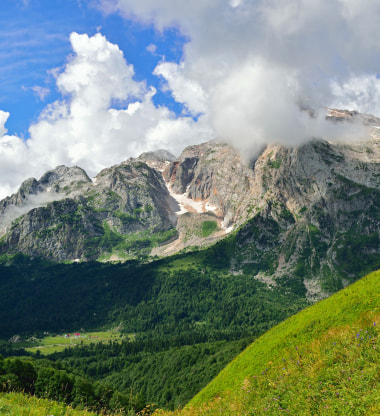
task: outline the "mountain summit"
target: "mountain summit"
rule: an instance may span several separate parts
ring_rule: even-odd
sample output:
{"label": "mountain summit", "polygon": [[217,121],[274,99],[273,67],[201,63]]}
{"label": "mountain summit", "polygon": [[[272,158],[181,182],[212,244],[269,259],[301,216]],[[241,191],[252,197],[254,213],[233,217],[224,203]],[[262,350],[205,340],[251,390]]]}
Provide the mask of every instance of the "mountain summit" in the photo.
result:
{"label": "mountain summit", "polygon": [[186,148],[178,158],[163,150],[148,153],[103,170],[92,181],[81,168],[60,166],[46,173],[38,180],[32,178],[25,181],[16,193],[0,202],[0,253],[9,255],[20,252],[33,257],[41,257],[55,261],[120,260],[150,256],[165,256],[185,249],[209,245],[230,235],[223,243],[227,248],[222,259],[234,273],[241,273],[247,268],[268,285],[282,285],[290,290],[299,290],[311,299],[320,298],[348,284],[357,273],[379,267],[380,241],[380,141],[379,137],[380,121],[373,117],[345,111],[329,110],[328,116],[335,121],[357,119],[371,127],[371,135],[364,141],[348,143],[334,143],[323,140],[314,140],[300,147],[286,147],[274,144],[266,146],[254,160],[247,162],[229,145],[214,141]]}

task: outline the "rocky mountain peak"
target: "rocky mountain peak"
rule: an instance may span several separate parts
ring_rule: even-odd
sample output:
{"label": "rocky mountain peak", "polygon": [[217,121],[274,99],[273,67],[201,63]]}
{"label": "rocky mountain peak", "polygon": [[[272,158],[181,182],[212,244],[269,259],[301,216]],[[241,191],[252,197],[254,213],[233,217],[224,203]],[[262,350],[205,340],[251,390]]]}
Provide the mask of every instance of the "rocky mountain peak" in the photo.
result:
{"label": "rocky mountain peak", "polygon": [[172,162],[176,160],[176,157],[168,151],[163,149],[160,149],[155,151],[145,152],[140,155],[136,158],[131,157],[126,160],[121,164],[130,164],[134,162],[139,162],[145,164],[156,171],[163,172],[168,165]]}
{"label": "rocky mountain peak", "polygon": [[79,189],[83,189],[83,186],[91,184],[91,181],[85,171],[78,167],[69,167],[62,165],[48,171],[38,180],[34,178],[30,178],[24,181],[16,193],[0,201],[0,235],[5,232],[6,228],[13,220],[31,210],[38,207],[44,206],[48,203],[62,199],[68,196],[73,196],[80,193]]}
{"label": "rocky mountain peak", "polygon": [[173,211],[176,203],[170,196],[160,172],[151,168],[145,163],[135,158],[123,163],[104,169],[91,181],[85,171],[77,167],[70,168],[63,166],[59,166],[43,175],[39,181],[32,179],[25,182],[17,193],[0,202],[3,236],[0,242],[0,252],[9,253],[20,251],[31,256],[40,256],[56,260],[93,259],[105,252],[112,252],[114,246],[118,246],[123,253],[124,258],[139,249],[127,244],[128,236],[144,233],[164,233],[175,226],[177,218]]}
{"label": "rocky mountain peak", "polygon": [[72,188],[77,184],[87,183],[91,183],[91,179],[90,179],[85,171],[79,167],[76,166],[72,167],[68,167],[63,165],[59,165],[54,169],[47,172],[40,178],[39,183],[42,187],[47,187],[45,188],[53,187],[58,192],[64,189]]}
{"label": "rocky mountain peak", "polygon": [[370,127],[370,137],[356,142],[342,143],[316,139],[296,148],[271,144],[262,149],[253,163],[249,163],[230,145],[215,141],[187,147],[178,158],[165,151],[150,152],[103,170],[91,181],[82,169],[60,166],[46,173],[39,181],[32,178],[24,182],[17,193],[0,202],[0,221],[3,236],[0,241],[0,254],[17,252],[59,260],[96,259],[112,260],[133,258],[140,255],[167,255],[192,246],[209,245],[236,230],[228,241],[232,241],[230,269],[241,274],[248,268],[257,278],[275,285],[295,285],[313,300],[348,283],[355,266],[350,263],[352,257],[358,263],[362,257],[373,263],[380,256],[380,158],[379,119],[346,111],[331,110],[327,117],[341,119],[362,118]]}

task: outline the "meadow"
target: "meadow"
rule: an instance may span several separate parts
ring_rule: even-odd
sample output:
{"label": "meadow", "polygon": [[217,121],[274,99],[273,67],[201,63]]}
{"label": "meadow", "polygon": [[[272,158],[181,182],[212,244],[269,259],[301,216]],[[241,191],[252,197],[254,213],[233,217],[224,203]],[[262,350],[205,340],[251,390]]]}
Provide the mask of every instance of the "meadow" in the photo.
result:
{"label": "meadow", "polygon": [[40,339],[33,338],[33,341],[28,342],[25,350],[32,353],[36,353],[38,351],[43,355],[48,355],[53,353],[62,351],[66,348],[74,347],[79,345],[83,346],[95,343],[104,342],[120,342],[123,340],[131,340],[135,337],[132,335],[127,336],[115,330],[108,330],[110,331],[92,332],[76,332],[59,335],[46,336]]}
{"label": "meadow", "polygon": [[0,415],[9,416],[94,416],[97,414],[86,410],[78,410],[53,401],[27,396],[21,393],[0,393]]}

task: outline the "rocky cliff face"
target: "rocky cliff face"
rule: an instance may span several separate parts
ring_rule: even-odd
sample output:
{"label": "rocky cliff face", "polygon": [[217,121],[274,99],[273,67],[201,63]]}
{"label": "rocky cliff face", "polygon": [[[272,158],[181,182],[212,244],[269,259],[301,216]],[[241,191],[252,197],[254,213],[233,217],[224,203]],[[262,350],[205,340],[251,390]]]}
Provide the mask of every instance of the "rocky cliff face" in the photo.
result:
{"label": "rocky cliff face", "polygon": [[[379,257],[380,253],[380,145],[379,132],[380,120],[352,112],[335,112],[330,113],[328,117],[339,120],[359,117],[363,123],[371,126],[370,137],[359,142],[342,144],[315,140],[295,149],[276,145],[269,145],[250,163],[244,163],[237,152],[226,145],[218,143],[208,143],[187,148],[178,159],[170,164],[164,172],[164,177],[173,192],[182,193],[191,200],[202,201],[203,212],[208,212],[207,203],[218,218],[220,227],[227,232],[238,228],[237,236],[232,239],[233,255],[229,260],[231,269],[238,273],[246,271],[256,273],[257,278],[273,285],[285,285],[285,289],[290,288],[302,291],[311,298],[317,298],[334,291],[347,284],[360,271],[380,267]],[[179,227],[185,223],[180,218]],[[227,256],[219,260],[224,261]]]}
{"label": "rocky cliff face", "polygon": [[131,258],[141,255],[168,255],[190,246],[209,245],[236,230],[223,244],[216,247],[211,261],[219,261],[235,273],[248,273],[270,285],[281,285],[286,290],[300,291],[312,299],[319,298],[347,284],[360,272],[380,267],[380,120],[353,112],[329,110],[328,117],[334,122],[358,120],[370,128],[370,136],[364,141],[340,144],[317,139],[297,148],[269,144],[251,162],[244,161],[236,150],[224,143],[212,142],[186,148],[178,159],[164,151],[152,152],[104,170],[91,180],[82,169],[61,166],[47,173],[39,180],[29,179],[23,183],[17,193],[0,202],[1,253],[14,253],[20,251],[32,256],[40,256],[57,260],[84,260],[101,258],[111,260]]}
{"label": "rocky cliff face", "polygon": [[33,209],[45,205],[50,202],[78,195],[91,185],[91,180],[83,169],[75,167],[58,166],[56,169],[46,172],[38,182],[35,178],[28,179],[22,183],[17,193],[0,201],[0,236],[4,233],[5,229],[11,222],[11,221]]}
{"label": "rocky cliff face", "polygon": [[226,229],[232,224],[241,224],[249,215],[247,208],[254,195],[253,188],[255,181],[255,173],[251,166],[243,162],[238,152],[229,145],[214,142],[210,142],[199,146],[191,146],[184,151],[178,160],[169,165],[163,174],[171,189],[176,193],[185,193],[191,199],[195,201],[203,201],[214,207],[214,210],[223,221],[223,225]]}
{"label": "rocky cliff face", "polygon": [[125,250],[135,256],[133,245],[124,241],[130,236],[140,232],[148,232],[153,234],[162,233],[173,228],[176,224],[175,203],[170,196],[160,173],[142,162],[131,159],[125,163],[103,170],[91,181],[83,170],[76,168],[59,167],[46,173],[40,180],[30,179],[23,183],[18,192],[0,203],[3,234],[0,249],[2,253],[12,253],[20,251],[31,256],[39,256],[56,260],[95,259],[105,252],[112,252],[113,248],[119,246],[121,251]]}
{"label": "rocky cliff face", "polygon": [[335,291],[351,281],[356,274],[379,266],[380,242],[379,236],[380,228],[380,143],[378,139],[354,145],[335,145],[322,141],[315,141],[296,149],[288,149],[278,146],[269,146],[255,163],[255,181],[253,203],[253,218],[240,229],[237,235],[236,270],[253,267],[258,273],[258,279],[271,275],[274,279],[273,284],[283,284],[287,281],[288,287],[297,286],[312,298]]}

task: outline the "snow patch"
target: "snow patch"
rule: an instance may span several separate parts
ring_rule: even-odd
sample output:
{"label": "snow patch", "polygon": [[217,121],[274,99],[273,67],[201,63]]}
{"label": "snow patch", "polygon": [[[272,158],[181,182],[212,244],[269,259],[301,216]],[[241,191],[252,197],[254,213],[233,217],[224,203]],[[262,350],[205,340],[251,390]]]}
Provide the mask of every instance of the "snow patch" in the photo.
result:
{"label": "snow patch", "polygon": [[234,227],[232,226],[229,227],[225,229],[226,234],[230,233],[231,232],[232,232]]}
{"label": "snow patch", "polygon": [[[173,192],[168,183],[165,183],[171,196],[176,200],[178,204],[180,209],[176,213],[177,217],[178,216],[182,215],[188,212],[193,212],[200,213],[207,212],[206,205],[205,201],[195,201],[187,196],[188,192],[188,187],[184,194],[177,194]],[[207,205],[211,206],[210,204]],[[216,207],[213,208],[216,209]]]}
{"label": "snow patch", "polygon": [[227,225],[225,221],[225,218],[221,223],[221,228],[224,229],[226,234],[231,233],[229,232],[233,231],[234,226],[233,228],[233,226],[227,227]]}
{"label": "snow patch", "polygon": [[[209,211],[213,212],[217,215],[218,211],[220,211],[217,207],[211,204],[206,200],[200,201],[195,201],[188,197],[188,193],[190,185],[186,188],[185,193],[181,194],[174,193],[168,182],[164,181],[171,197],[178,203],[179,209],[174,213],[178,216],[182,215],[188,212],[203,213],[209,212]],[[220,225],[227,235],[229,233],[233,230],[233,226],[227,227],[226,226],[223,219]]]}

